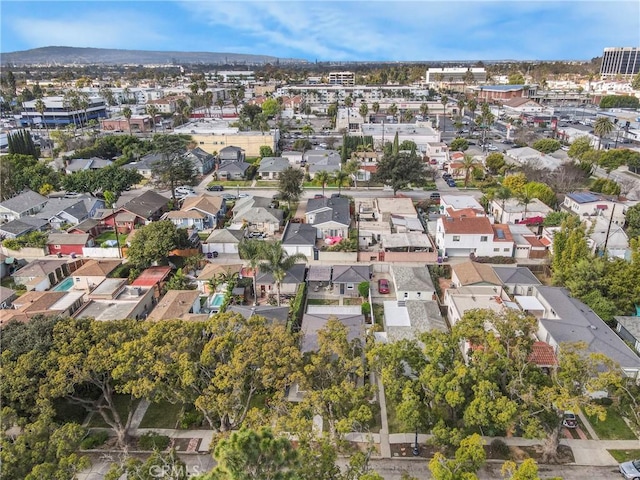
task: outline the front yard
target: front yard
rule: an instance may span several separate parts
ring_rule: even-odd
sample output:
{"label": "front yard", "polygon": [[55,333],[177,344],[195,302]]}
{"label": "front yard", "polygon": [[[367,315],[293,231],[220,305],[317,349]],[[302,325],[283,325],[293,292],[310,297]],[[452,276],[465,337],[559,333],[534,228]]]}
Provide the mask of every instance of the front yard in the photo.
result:
{"label": "front yard", "polygon": [[594,416],[587,416],[588,419],[599,438],[609,440],[633,440],[637,439],[636,435],[634,434],[618,411],[616,407],[612,406],[607,406],[606,408],[607,412],[605,420],[601,422]]}

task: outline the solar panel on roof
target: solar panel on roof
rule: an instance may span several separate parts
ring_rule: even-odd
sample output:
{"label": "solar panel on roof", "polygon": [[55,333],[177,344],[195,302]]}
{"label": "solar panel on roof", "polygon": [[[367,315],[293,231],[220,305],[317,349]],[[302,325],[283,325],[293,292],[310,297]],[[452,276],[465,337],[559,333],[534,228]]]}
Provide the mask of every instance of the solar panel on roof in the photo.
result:
{"label": "solar panel on roof", "polygon": [[576,192],[571,194],[572,198],[579,203],[584,203],[591,202],[599,200],[599,197],[589,192]]}
{"label": "solar panel on roof", "polygon": [[503,230],[500,229],[496,229],[496,232],[498,239],[502,239],[501,240],[505,239],[505,235]]}

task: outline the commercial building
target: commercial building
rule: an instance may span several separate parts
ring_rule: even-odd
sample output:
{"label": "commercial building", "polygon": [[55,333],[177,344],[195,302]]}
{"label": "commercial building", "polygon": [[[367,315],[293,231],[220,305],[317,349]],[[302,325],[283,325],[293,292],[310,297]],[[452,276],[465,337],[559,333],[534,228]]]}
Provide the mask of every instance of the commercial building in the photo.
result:
{"label": "commercial building", "polygon": [[351,86],[355,85],[355,76],[354,72],[343,71],[341,72],[330,72],[328,79],[330,85],[338,85]]}
{"label": "commercial building", "polygon": [[450,83],[466,82],[467,83],[482,83],[486,82],[486,70],[482,68],[452,67],[448,67],[444,68],[428,68],[426,71],[426,75],[425,80],[427,84],[431,84],[443,82]]}
{"label": "commercial building", "polygon": [[105,101],[99,97],[91,97],[86,100],[88,100],[86,108],[72,108],[61,95],[54,97],[47,97],[41,98],[46,108],[42,114],[36,110],[36,104],[37,100],[22,102],[23,109],[20,120],[21,125],[26,127],[36,125],[44,126],[46,124],[47,128],[58,128],[73,124],[77,126],[85,125],[89,120],[96,120],[107,117]]}
{"label": "commercial building", "polygon": [[614,47],[610,48],[605,48],[604,51],[600,73],[602,77],[614,77],[620,75],[627,78],[640,73],[640,47]]}

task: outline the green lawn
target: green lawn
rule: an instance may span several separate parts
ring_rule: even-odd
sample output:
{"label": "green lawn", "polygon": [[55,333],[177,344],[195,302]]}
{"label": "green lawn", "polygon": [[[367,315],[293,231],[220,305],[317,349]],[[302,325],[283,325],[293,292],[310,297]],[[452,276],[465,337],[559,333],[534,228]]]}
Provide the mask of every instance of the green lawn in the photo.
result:
{"label": "green lawn", "polygon": [[[128,416],[128,407],[130,399],[130,395],[114,395],[114,401],[115,407],[123,423],[125,422]],[[88,427],[96,427],[109,428],[109,425],[106,424],[103,419],[98,413],[94,413],[89,423]],[[134,400],[132,406],[133,411],[139,402],[139,400]]]}
{"label": "green lawn", "polygon": [[273,188],[278,186],[278,180],[257,180],[256,183],[256,187],[269,187]]}
{"label": "green lawn", "polygon": [[388,423],[389,433],[404,433],[404,429],[399,421],[396,416],[395,404],[393,400],[388,396],[386,396],[387,418]]}
{"label": "green lawn", "polygon": [[640,449],[633,450],[607,450],[613,456],[616,461],[620,462],[624,462],[633,460],[640,459]]}
{"label": "green lawn", "polygon": [[[102,233],[102,234],[95,238],[96,245],[100,245],[104,242],[110,240],[116,240],[116,236],[115,232],[111,231],[107,231]],[[119,234],[118,237],[120,244],[120,246],[124,246],[126,244],[126,240],[129,234]]]}
{"label": "green lawn", "polygon": [[144,416],[140,426],[142,428],[166,428],[171,429],[176,428],[183,406],[180,404],[172,404],[166,401],[162,401],[157,403],[151,403]]}
{"label": "green lawn", "polygon": [[238,181],[234,180],[235,181],[227,181],[213,182],[209,184],[214,184],[223,185],[226,189],[238,187],[242,188],[245,187],[251,186],[252,182],[251,180]]}
{"label": "green lawn", "polygon": [[339,305],[339,301],[337,300],[321,299],[313,299],[313,298],[307,300],[307,304],[310,305]]}
{"label": "green lawn", "polygon": [[210,234],[205,232],[198,232],[198,237],[199,235],[200,240],[205,241],[206,241]]}
{"label": "green lawn", "polygon": [[613,406],[606,406],[607,414],[605,421],[601,422],[594,416],[586,416],[600,439],[619,440],[634,440],[637,438],[631,429],[627,425],[624,420]]}

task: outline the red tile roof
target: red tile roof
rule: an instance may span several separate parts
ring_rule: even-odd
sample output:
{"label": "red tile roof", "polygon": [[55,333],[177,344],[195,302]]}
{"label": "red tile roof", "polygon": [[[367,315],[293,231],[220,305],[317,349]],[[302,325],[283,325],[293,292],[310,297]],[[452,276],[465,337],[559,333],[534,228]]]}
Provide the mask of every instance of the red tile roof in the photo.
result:
{"label": "red tile roof", "polygon": [[540,341],[536,341],[532,346],[532,351],[529,357],[529,361],[537,365],[542,367],[547,365],[547,367],[557,365],[557,361],[553,347],[546,343]]}
{"label": "red tile roof", "polygon": [[[492,226],[494,233],[494,241],[514,242],[513,241],[513,237],[510,230],[508,225],[506,224],[495,224]],[[495,232],[498,230],[502,230],[504,234],[504,238],[500,238]]]}
{"label": "red tile roof", "polygon": [[447,234],[494,234],[492,226],[488,217],[468,217],[458,218],[448,217],[442,220],[444,232]]}
{"label": "red tile roof", "polygon": [[154,286],[162,281],[169,275],[171,271],[171,267],[167,266],[153,266],[155,267],[150,267],[144,270],[136,280],[131,284],[134,286],[143,286],[149,287]]}

